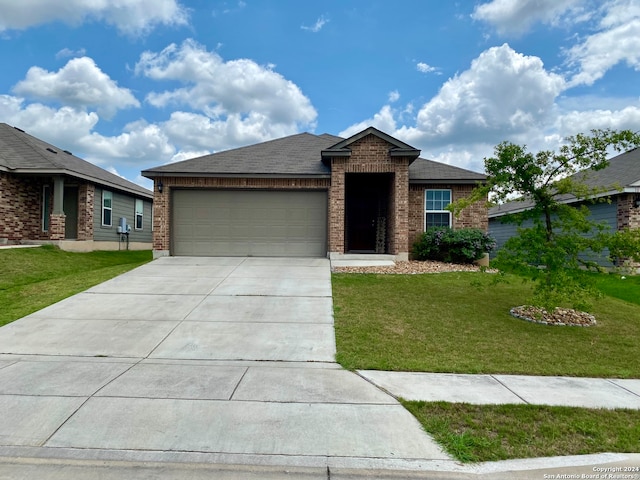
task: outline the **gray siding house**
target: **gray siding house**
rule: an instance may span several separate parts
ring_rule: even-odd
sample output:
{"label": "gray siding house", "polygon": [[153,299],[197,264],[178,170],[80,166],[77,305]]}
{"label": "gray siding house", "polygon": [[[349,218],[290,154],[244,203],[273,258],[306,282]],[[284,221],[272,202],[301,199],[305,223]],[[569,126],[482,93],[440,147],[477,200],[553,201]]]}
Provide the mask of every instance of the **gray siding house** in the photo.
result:
{"label": "gray siding house", "polygon": [[[2,123],[0,127],[0,244],[53,243],[66,250],[77,251],[125,249],[152,249],[153,192],[104,170],[64,150],[47,143],[28,134],[22,130]],[[120,234],[121,219],[125,219],[130,228],[127,235]]]}
{"label": "gray siding house", "polygon": [[[640,228],[640,147],[612,158],[608,167],[599,171],[590,171],[579,172],[575,174],[576,179],[591,187],[602,189],[602,193],[598,194],[596,198],[607,198],[608,202],[595,203],[583,202],[591,212],[591,219],[607,226],[610,231]],[[508,239],[516,234],[516,225],[502,222],[507,215],[524,211],[532,207],[531,201],[512,201],[489,209],[489,232],[495,239],[498,247],[492,252],[493,257]],[[612,266],[607,257],[609,253],[605,251],[600,257],[587,259],[606,267]],[[578,205],[582,203],[572,196],[566,195],[559,198],[562,203]],[[524,227],[531,226],[524,223]]]}

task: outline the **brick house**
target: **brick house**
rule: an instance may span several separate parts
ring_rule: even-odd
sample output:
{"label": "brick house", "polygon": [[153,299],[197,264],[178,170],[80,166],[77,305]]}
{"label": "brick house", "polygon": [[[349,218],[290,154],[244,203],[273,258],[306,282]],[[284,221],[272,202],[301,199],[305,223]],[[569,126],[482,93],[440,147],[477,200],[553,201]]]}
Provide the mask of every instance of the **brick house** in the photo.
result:
{"label": "brick house", "polygon": [[[573,177],[589,187],[602,190],[594,197],[605,201],[595,202],[578,201],[574,196],[566,194],[557,199],[563,203],[579,205],[586,205],[590,212],[590,219],[604,225],[611,231],[630,229],[640,229],[640,147],[611,158],[607,168],[597,171],[589,170],[576,173]],[[517,228],[515,224],[502,222],[505,216],[521,212],[531,208],[533,202],[517,200],[493,207],[489,211],[489,233],[496,239],[497,247],[491,254],[495,255],[508,239],[517,234]],[[607,257],[610,254],[606,251],[599,255],[592,254],[585,256],[584,260],[593,261],[602,266],[607,267],[613,266]],[[618,259],[617,266],[621,266],[625,263],[625,259]],[[630,263],[631,267],[640,268],[640,264]],[[528,222],[525,226],[532,225]]]}
{"label": "brick house", "polygon": [[429,226],[476,227],[487,230],[487,212],[482,202],[470,207],[454,218],[445,208],[449,203],[469,194],[475,185],[486,179],[484,175],[441,163],[419,158],[420,151],[372,127],[371,127],[347,139],[326,134],[318,135],[304,133],[145,170],[141,173],[154,181],[155,194],[153,247],[155,256],[182,255],[328,256],[333,259],[348,253],[371,253],[392,255],[397,260],[406,260],[418,235]]}
{"label": "brick house", "polygon": [[[20,129],[0,122],[0,244],[53,243],[66,250],[81,251],[127,248],[136,249],[150,249],[152,237],[152,192],[26,133]],[[124,235],[118,234],[120,218],[125,218],[130,227],[130,233]]]}

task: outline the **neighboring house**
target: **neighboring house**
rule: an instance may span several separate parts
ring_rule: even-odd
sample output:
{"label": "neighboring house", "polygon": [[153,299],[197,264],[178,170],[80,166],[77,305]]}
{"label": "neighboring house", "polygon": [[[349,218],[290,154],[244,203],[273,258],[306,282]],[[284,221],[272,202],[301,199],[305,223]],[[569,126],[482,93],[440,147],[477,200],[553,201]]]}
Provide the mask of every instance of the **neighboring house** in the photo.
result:
{"label": "neighboring house", "polygon": [[[151,249],[152,233],[152,192],[32,136],[17,128],[0,123],[0,244],[54,243],[66,250],[78,251],[116,249]],[[119,235],[118,230],[121,217],[130,225],[130,235]]]}
{"label": "neighboring house", "polygon": [[304,133],[162,166],[143,171],[143,175],[154,180],[154,255],[312,256],[336,258],[347,253],[372,253],[393,255],[397,260],[406,260],[417,237],[428,226],[448,225],[454,228],[469,227],[487,228],[487,211],[482,201],[470,207],[455,219],[445,207],[451,202],[468,195],[477,183],[487,179],[484,175],[459,168],[419,158],[420,151],[372,127],[346,139],[326,134],[320,135]]}
{"label": "neighboring house", "polygon": [[[590,187],[603,190],[595,198],[608,198],[608,202],[579,202],[574,196],[566,195],[558,198],[562,203],[587,205],[591,212],[590,219],[608,226],[609,231],[640,228],[640,147],[612,158],[608,166],[602,170],[596,171],[590,170],[576,173],[574,177],[581,182]],[[532,207],[532,201],[512,201],[489,209],[489,233],[496,239],[497,247],[492,254],[496,253],[510,237],[516,235],[516,224],[502,222],[506,215],[522,212]],[[587,259],[596,262],[602,266],[613,266],[607,259],[608,251],[599,256]]]}

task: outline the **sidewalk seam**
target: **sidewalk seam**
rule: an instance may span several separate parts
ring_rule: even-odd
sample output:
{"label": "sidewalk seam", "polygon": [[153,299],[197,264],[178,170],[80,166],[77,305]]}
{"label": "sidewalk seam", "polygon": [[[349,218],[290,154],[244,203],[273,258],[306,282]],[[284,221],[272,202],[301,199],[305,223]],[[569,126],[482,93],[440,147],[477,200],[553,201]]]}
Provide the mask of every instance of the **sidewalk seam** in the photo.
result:
{"label": "sidewalk seam", "polygon": [[503,382],[499,379],[494,376],[494,374],[491,374],[488,376],[496,381],[506,389],[520,399],[526,404],[530,405],[531,403],[526,400],[525,399],[510,388]]}

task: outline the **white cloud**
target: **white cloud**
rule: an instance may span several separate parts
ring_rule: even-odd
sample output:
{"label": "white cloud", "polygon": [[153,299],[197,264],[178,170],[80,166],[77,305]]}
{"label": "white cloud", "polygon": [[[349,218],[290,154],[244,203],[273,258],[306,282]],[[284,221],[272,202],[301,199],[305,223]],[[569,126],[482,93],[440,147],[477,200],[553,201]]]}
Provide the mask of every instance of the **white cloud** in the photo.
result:
{"label": "white cloud", "polygon": [[69,107],[64,107],[56,109],[38,103],[26,104],[23,98],[7,95],[0,95],[0,121],[23,129],[32,135],[54,144],[64,146],[72,151],[77,139],[88,134],[100,120],[96,112],[85,112]]}
{"label": "white cloud", "polygon": [[172,157],[168,163],[173,163],[203,156],[213,153],[208,150],[181,150]]}
{"label": "white cloud", "polygon": [[[281,137],[299,132],[301,127],[313,128],[317,114],[309,100],[298,87],[268,66],[261,66],[250,60],[244,59],[225,62],[217,55],[188,40],[180,47],[172,46],[159,53],[144,53],[135,71],[153,80],[183,84],[178,89],[150,94],[147,100],[158,107],[174,103],[191,107],[195,111],[173,111],[167,120],[150,123],[142,120],[128,124],[116,135],[104,135],[96,128],[100,118],[128,106],[137,106],[138,102],[127,89],[120,88],[88,58],[73,59],[57,72],[50,72],[34,66],[13,91],[23,96],[0,95],[0,120],[19,127],[38,137],[67,149],[104,168],[115,167],[131,176],[136,167],[144,168],[212,152]],[[65,105],[57,108],[45,104],[53,101]],[[32,103],[24,99],[27,95]]]}
{"label": "white cloud", "polygon": [[396,129],[396,122],[394,116],[394,112],[389,105],[384,105],[382,109],[371,118],[350,126],[338,134],[339,136],[347,138],[371,126],[385,132],[394,132]]}
{"label": "white cloud", "polygon": [[69,107],[56,109],[37,103],[25,104],[22,98],[6,95],[0,95],[0,121],[21,128],[36,137],[68,150],[97,165],[107,165],[115,163],[136,165],[144,161],[158,164],[169,160],[177,151],[159,126],[138,122],[127,125],[122,134],[114,136],[104,136],[94,131],[100,119],[96,112],[85,112]]}
{"label": "white cloud", "polygon": [[301,128],[313,128],[317,113],[310,101],[293,82],[288,80],[268,66],[262,66],[249,59],[224,61],[217,53],[208,51],[193,40],[187,40],[180,46],[173,44],[158,53],[144,52],[135,68],[136,73],[158,81],[164,80],[177,81],[185,86],[176,89],[152,93],[147,96],[148,103],[160,108],[171,104],[188,106],[203,113],[216,121],[226,119],[235,124],[252,124],[251,131],[261,130],[260,135],[272,138],[278,135],[295,133]]}
{"label": "white cloud", "polygon": [[559,117],[556,123],[556,129],[562,136],[574,135],[579,132],[587,132],[593,129],[601,129],[610,128],[616,130],[629,129],[633,131],[640,131],[640,101],[636,104],[617,110],[608,109],[586,110],[575,110],[564,113]]}
{"label": "white cloud", "polygon": [[640,71],[640,2],[636,0],[621,0],[607,3],[605,7],[606,12],[598,26],[598,32],[588,36],[580,43],[567,50],[566,54],[570,65],[577,65],[579,70],[570,81],[569,86],[584,85],[591,85],[596,81],[604,76],[607,71],[619,63],[624,62],[630,67]]}
{"label": "white cloud", "polygon": [[389,103],[393,103],[399,100],[400,96],[400,94],[397,90],[393,90],[395,91],[390,92],[388,96],[388,101]]}
{"label": "white cloud", "polygon": [[508,44],[486,50],[474,60],[469,69],[445,82],[436,96],[423,106],[418,112],[416,126],[408,129],[406,134],[415,138],[422,138],[432,143],[446,144],[455,140],[495,142],[503,140],[505,136],[522,133],[547,121],[553,112],[555,99],[564,88],[565,82],[559,75],[546,71],[541,60],[537,57],[523,55],[514,51]]}
{"label": "white cloud", "polygon": [[423,157],[477,171],[483,171],[483,157],[491,156],[495,145],[505,140],[527,145],[531,151],[557,148],[563,136],[586,132],[591,128],[640,129],[640,101],[631,107],[619,101],[608,112],[592,99],[571,100],[560,96],[566,87],[566,83],[562,77],[546,70],[538,57],[524,55],[514,51],[508,44],[485,50],[474,60],[469,68],[444,83],[439,92],[413,114],[411,102],[403,109],[385,105],[372,117],[347,128],[339,135],[349,136],[371,125],[375,126],[422,150]]}
{"label": "white cloud", "polygon": [[117,83],[99,69],[91,58],[83,57],[70,60],[66,65],[56,72],[50,72],[39,67],[31,67],[27,73],[25,79],[16,84],[12,91],[18,94],[41,100],[55,101],[62,104],[82,109],[90,107],[96,107],[99,113],[107,117],[113,116],[117,110],[130,107],[140,107],[139,102],[128,89],[118,87]]}
{"label": "white cloud", "polygon": [[307,26],[303,25],[302,24],[301,29],[315,33],[319,32],[324,26],[326,24],[330,21],[329,18],[324,15],[321,15],[317,20],[315,24],[311,26]]}
{"label": "white cloud", "polygon": [[472,18],[490,23],[497,29],[498,33],[505,35],[521,35],[530,29],[532,25],[538,22],[550,24],[557,24],[562,20],[564,15],[571,18],[573,22],[583,19],[577,12],[574,7],[578,8],[582,0],[493,0],[475,7]]}
{"label": "white cloud", "polygon": [[56,53],[56,58],[58,59],[62,58],[81,57],[85,55],[87,51],[83,48],[74,51],[74,50],[68,48],[64,48]]}
{"label": "white cloud", "polygon": [[117,28],[122,33],[133,35],[144,34],[158,25],[186,25],[188,21],[188,10],[175,0],[66,0],[62,1],[40,0],[19,1],[13,0],[0,0],[0,32],[6,30],[21,30],[41,24],[58,21],[76,25],[88,20],[102,21]]}
{"label": "white cloud", "polygon": [[435,72],[439,69],[423,62],[419,62],[416,64],[416,68],[419,72],[424,73],[430,73]]}
{"label": "white cloud", "polygon": [[173,156],[176,151],[175,147],[171,144],[160,126],[153,124],[149,124],[144,121],[138,121],[125,126],[123,133],[115,136],[104,136],[94,131],[78,139],[77,143],[81,151],[85,152],[85,158],[96,163],[102,163],[106,161],[118,161],[122,163],[138,164],[144,162],[162,163]]}

